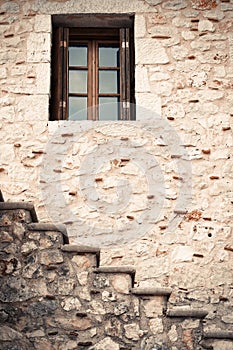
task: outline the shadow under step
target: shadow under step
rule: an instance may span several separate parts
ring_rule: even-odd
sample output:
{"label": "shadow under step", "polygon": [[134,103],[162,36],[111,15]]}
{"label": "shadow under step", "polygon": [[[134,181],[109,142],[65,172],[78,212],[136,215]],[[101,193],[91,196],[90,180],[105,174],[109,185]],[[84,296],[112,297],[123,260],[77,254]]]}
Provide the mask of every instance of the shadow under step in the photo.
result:
{"label": "shadow under step", "polygon": [[133,288],[131,289],[131,293],[135,295],[146,296],[165,296],[169,297],[172,292],[172,290],[171,288],[159,287],[155,287],[151,288]]}
{"label": "shadow under step", "polygon": [[1,190],[0,188],[0,202],[4,202],[4,198]]}

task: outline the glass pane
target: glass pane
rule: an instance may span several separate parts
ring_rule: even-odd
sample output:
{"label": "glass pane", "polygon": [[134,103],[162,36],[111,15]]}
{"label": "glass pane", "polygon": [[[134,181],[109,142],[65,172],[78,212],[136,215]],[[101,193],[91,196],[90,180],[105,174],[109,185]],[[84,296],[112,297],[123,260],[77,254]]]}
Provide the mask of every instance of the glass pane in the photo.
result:
{"label": "glass pane", "polygon": [[69,111],[68,120],[78,120],[78,121],[87,119],[87,98],[85,97],[69,97]]}
{"label": "glass pane", "polygon": [[69,47],[69,66],[87,66],[87,46],[85,45],[81,45],[79,46],[73,46]]}
{"label": "glass pane", "polygon": [[118,120],[119,108],[119,98],[117,97],[100,97],[99,100],[99,120],[105,121],[110,120]]}
{"label": "glass pane", "polygon": [[99,67],[119,67],[119,56],[120,52],[119,47],[117,47],[113,45],[112,46],[100,45],[99,48]]}
{"label": "glass pane", "polygon": [[99,71],[99,93],[119,93],[119,71]]}
{"label": "glass pane", "polygon": [[69,93],[87,93],[87,71],[85,70],[81,70],[73,71],[75,70],[70,70],[69,73]]}

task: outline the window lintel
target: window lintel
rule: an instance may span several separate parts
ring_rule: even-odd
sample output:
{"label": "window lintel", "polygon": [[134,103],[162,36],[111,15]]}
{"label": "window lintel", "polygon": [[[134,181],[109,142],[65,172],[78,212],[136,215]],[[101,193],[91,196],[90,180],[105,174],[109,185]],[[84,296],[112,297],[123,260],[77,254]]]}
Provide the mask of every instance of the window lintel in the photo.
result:
{"label": "window lintel", "polygon": [[133,24],[134,14],[115,14],[111,15],[105,14],[79,14],[73,15],[75,14],[69,15],[52,15],[52,23],[54,27],[67,27],[72,28],[70,27],[99,28],[133,28]]}

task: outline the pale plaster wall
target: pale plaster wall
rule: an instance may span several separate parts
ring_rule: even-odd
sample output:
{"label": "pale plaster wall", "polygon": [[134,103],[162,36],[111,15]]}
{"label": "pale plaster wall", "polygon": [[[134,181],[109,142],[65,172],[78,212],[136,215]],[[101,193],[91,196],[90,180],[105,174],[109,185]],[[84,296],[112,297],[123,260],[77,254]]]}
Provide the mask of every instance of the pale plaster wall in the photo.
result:
{"label": "pale plaster wall", "polygon": [[[102,263],[113,265],[137,265],[137,279],[141,285],[172,285],[183,296],[214,304],[219,297],[232,294],[232,263],[233,245],[231,229],[232,215],[232,126],[233,96],[232,92],[233,62],[233,1],[199,1],[113,0],[89,1],[1,1],[0,31],[1,35],[0,68],[1,89],[0,106],[1,160],[0,173],[2,190],[7,200],[16,201],[34,201],[40,221],[52,220],[65,222],[73,241],[104,245],[105,240],[110,244],[102,250]],[[62,13],[135,13],[136,95],[138,121],[129,123],[92,123],[48,122],[48,113],[50,86],[51,14]]]}

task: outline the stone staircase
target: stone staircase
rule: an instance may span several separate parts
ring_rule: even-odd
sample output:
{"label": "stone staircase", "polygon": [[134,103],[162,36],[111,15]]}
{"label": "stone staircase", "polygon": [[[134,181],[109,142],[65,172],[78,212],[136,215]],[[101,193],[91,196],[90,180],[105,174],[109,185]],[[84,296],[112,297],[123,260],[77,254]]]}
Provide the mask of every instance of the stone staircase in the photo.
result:
{"label": "stone staircase", "polygon": [[172,292],[172,288],[135,288],[134,281],[136,270],[129,266],[123,267],[101,266],[100,249],[86,246],[71,245],[64,225],[56,225],[38,222],[34,206],[29,203],[13,203],[5,202],[0,191],[0,244],[1,248],[0,259],[1,282],[0,291],[0,350],[70,350],[75,349],[88,350],[199,350],[203,349],[226,350],[233,349],[233,332],[228,330],[202,331],[208,311],[202,308],[195,308],[191,305],[175,306],[168,301]]}

